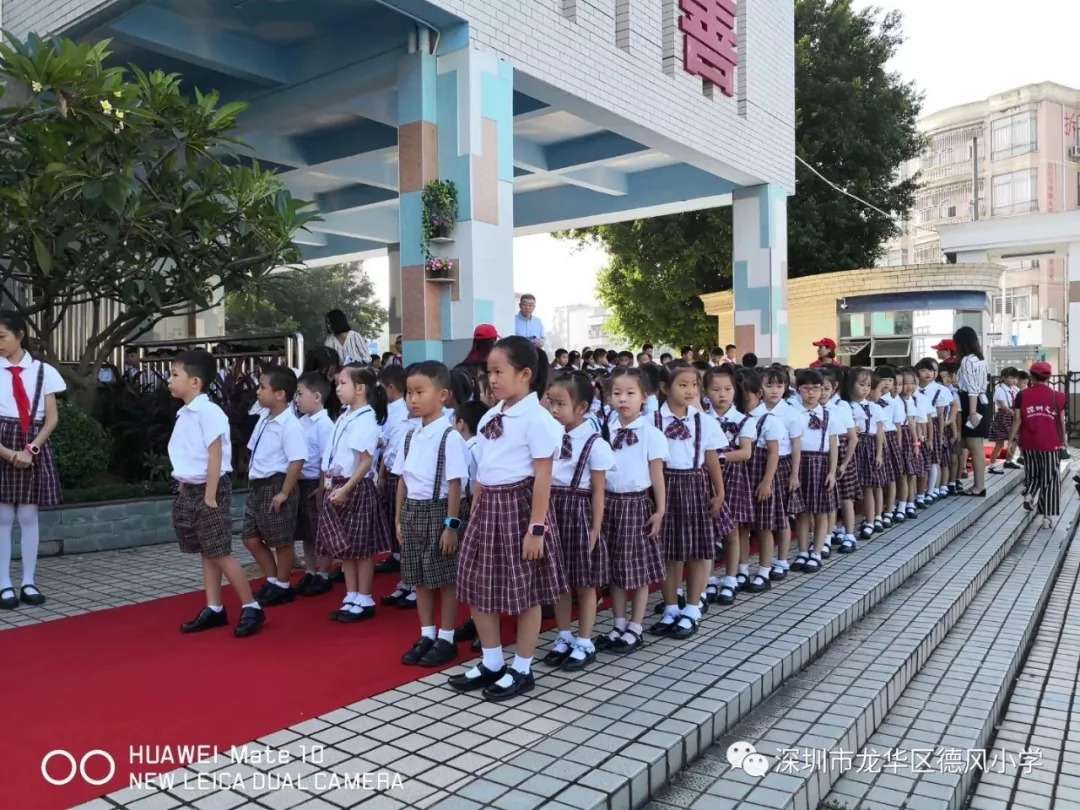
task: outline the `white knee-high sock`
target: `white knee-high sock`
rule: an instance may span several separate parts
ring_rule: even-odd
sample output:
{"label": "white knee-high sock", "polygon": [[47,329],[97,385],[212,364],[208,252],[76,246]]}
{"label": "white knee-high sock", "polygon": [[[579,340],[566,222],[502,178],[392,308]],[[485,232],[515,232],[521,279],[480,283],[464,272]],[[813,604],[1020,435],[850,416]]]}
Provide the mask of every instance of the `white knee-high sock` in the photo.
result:
{"label": "white knee-high sock", "polygon": [[10,572],[12,553],[12,532],[15,514],[15,506],[8,504],[0,504],[0,590],[12,587]]}
{"label": "white knee-high sock", "polygon": [[938,487],[939,473],[939,468],[936,464],[930,467],[928,475],[928,492],[935,493]]}
{"label": "white knee-high sock", "polygon": [[22,504],[17,507],[17,514],[20,527],[20,537],[22,568],[22,586],[34,584],[34,579],[39,548],[40,535],[39,522],[39,509],[37,505],[31,504]]}

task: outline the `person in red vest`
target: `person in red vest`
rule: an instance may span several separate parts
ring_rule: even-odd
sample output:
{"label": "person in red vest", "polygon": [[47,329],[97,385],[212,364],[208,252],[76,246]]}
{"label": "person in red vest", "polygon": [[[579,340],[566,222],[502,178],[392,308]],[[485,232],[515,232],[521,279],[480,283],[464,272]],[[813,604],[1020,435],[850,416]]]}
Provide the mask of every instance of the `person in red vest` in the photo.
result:
{"label": "person in red vest", "polygon": [[829,365],[839,365],[835,355],[836,347],[836,343],[832,338],[824,337],[812,345],[817,348],[818,358],[810,364],[810,368],[814,369]]}
{"label": "person in red vest", "polygon": [[1033,385],[1017,394],[1014,403],[1014,414],[1010,437],[1010,444],[1018,438],[1024,457],[1025,479],[1023,493],[1023,507],[1029,511],[1034,510],[1043,517],[1042,528],[1052,528],[1052,517],[1060,514],[1059,450],[1065,446],[1065,395],[1046,384],[1052,373],[1050,364],[1039,360],[1029,367]]}
{"label": "person in red vest", "polygon": [[937,354],[938,362],[955,362],[956,344],[954,340],[946,338],[942,340],[937,344],[931,347]]}

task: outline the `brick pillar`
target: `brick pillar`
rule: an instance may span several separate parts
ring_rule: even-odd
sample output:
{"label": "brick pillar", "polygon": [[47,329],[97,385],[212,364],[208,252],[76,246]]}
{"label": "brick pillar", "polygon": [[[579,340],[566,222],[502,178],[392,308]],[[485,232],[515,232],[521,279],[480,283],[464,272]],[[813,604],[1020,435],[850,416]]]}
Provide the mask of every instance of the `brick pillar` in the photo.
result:
{"label": "brick pillar", "polygon": [[733,253],[734,341],[740,354],[753,351],[762,362],[786,361],[788,353],[787,290],[787,237],[786,194],[780,186],[761,185],[735,190],[733,205]]}

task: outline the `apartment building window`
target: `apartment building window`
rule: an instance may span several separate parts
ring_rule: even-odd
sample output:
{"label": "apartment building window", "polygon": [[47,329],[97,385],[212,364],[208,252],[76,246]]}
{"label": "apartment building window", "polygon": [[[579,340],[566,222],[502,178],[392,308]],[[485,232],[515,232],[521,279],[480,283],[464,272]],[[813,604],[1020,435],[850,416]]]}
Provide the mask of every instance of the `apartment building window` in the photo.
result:
{"label": "apartment building window", "polygon": [[993,177],[992,185],[992,212],[993,216],[1030,212],[1038,209],[1037,169],[1028,169]]}
{"label": "apartment building window", "polygon": [[940,263],[942,257],[939,243],[935,242],[925,246],[916,247],[915,258],[916,264]]}
{"label": "apartment building window", "polygon": [[1030,110],[992,121],[992,156],[993,160],[1008,158],[1033,152],[1037,147],[1037,122],[1035,110]]}
{"label": "apartment building window", "polygon": [[[1027,321],[1039,318],[1039,286],[1025,286],[1007,289],[1004,297],[1005,314],[1010,315],[1014,320]],[[999,294],[992,297],[992,313],[997,316],[1002,314],[1002,298]]]}

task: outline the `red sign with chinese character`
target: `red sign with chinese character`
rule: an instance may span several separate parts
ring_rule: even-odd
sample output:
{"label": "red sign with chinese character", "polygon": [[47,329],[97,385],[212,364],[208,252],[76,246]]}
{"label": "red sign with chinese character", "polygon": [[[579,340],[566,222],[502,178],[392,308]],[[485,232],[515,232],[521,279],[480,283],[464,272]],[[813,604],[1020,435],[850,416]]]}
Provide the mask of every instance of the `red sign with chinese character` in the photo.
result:
{"label": "red sign with chinese character", "polygon": [[1067,137],[1075,137],[1078,130],[1078,116],[1075,114],[1068,114],[1064,120],[1064,135]]}
{"label": "red sign with chinese character", "polygon": [[736,0],[679,0],[679,6],[683,14],[679,21],[679,27],[684,35],[684,71],[709,81],[727,96],[734,96],[734,77],[738,62],[736,30]]}

